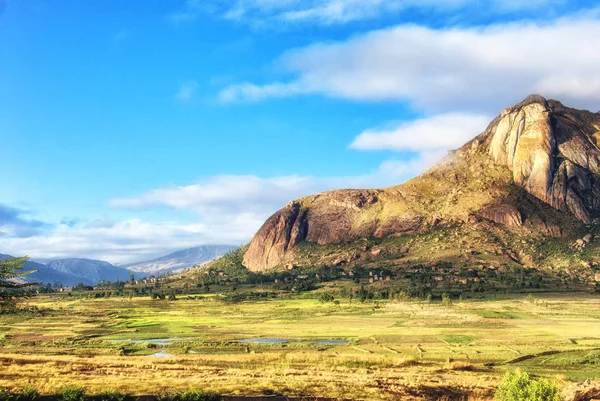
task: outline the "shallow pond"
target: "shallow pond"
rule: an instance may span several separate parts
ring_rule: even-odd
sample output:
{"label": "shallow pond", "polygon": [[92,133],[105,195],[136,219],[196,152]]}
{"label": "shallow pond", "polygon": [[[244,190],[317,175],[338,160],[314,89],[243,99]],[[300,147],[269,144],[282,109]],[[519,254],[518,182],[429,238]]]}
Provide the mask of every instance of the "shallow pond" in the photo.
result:
{"label": "shallow pond", "polygon": [[170,346],[173,342],[185,340],[181,338],[165,338],[163,339],[142,339],[130,340],[132,339],[124,340],[107,340],[108,342],[115,343],[131,343],[133,344],[148,343],[160,346]]}
{"label": "shallow pond", "polygon": [[160,351],[160,352],[149,355],[152,357],[160,357],[158,358],[165,357],[170,357],[173,355],[168,353],[167,353],[163,350]]}
{"label": "shallow pond", "polygon": [[252,343],[271,344],[278,344],[287,343],[291,341],[286,339],[270,338],[254,338],[252,339],[247,339],[239,340],[240,343]]}

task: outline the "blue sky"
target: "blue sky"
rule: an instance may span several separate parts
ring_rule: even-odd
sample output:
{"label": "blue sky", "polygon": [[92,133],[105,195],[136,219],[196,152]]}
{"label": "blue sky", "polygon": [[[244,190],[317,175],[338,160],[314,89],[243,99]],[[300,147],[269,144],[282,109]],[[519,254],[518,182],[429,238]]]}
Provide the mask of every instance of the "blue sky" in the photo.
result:
{"label": "blue sky", "polygon": [[600,109],[600,58],[594,38],[600,37],[599,9],[596,1],[544,0],[368,0],[200,0],[164,1],[0,0],[0,140],[2,145],[0,199],[0,252],[42,258],[79,256],[126,262],[153,257],[169,251],[207,243],[241,244],[249,240],[265,218],[292,199],[318,191],[343,187],[374,187],[396,184],[426,169],[445,153],[482,131],[493,116],[534,91],[568,104],[595,110]]}

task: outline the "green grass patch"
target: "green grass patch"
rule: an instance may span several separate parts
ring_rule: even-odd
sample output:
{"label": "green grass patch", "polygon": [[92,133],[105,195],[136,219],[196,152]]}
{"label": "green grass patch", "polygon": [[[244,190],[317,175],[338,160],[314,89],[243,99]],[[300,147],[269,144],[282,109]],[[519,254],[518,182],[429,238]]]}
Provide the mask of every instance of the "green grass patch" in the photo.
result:
{"label": "green grass patch", "polygon": [[444,341],[451,344],[469,344],[473,342],[475,338],[475,337],[468,335],[449,335],[444,337]]}
{"label": "green grass patch", "polygon": [[484,310],[474,310],[473,313],[481,317],[489,319],[525,319],[528,317],[526,314],[518,312],[506,311]]}

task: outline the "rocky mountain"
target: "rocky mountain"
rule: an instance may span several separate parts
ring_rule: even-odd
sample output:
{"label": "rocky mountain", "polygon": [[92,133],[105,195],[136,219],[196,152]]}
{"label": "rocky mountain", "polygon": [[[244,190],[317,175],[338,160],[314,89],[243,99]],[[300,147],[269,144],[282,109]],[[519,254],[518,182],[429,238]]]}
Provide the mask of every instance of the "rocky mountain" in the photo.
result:
{"label": "rocky mountain", "polygon": [[204,245],[174,252],[159,258],[149,261],[136,263],[122,266],[131,271],[149,275],[157,275],[166,272],[178,272],[191,267],[204,264],[213,260],[238,247],[226,245]]}
{"label": "rocky mountain", "polygon": [[243,264],[252,271],[317,264],[329,265],[368,265],[384,258],[388,267],[439,261],[450,261],[465,266],[513,264],[530,267],[551,268],[558,266],[585,265],[595,261],[593,253],[572,252],[570,247],[576,239],[587,238],[586,244],[593,242],[600,211],[600,114],[566,107],[559,102],[532,95],[520,103],[503,111],[482,133],[459,149],[450,153],[440,164],[421,175],[402,184],[388,188],[363,190],[346,189],[321,193],[292,201],[268,219],[253,238],[243,258]]}
{"label": "rocky mountain", "polygon": [[78,283],[81,282],[87,285],[94,285],[101,281],[128,281],[132,272],[124,268],[115,266],[105,261],[77,258],[69,258],[49,261],[46,266],[51,269],[59,273],[69,276]]}
{"label": "rocky mountain", "polygon": [[[37,270],[37,272],[20,278],[19,281],[51,283],[59,282],[67,286],[75,285],[82,280],[69,274],[57,271],[44,264],[38,263],[31,261],[27,261],[24,267],[25,271]],[[0,260],[5,260],[12,259],[14,256],[0,254]]]}

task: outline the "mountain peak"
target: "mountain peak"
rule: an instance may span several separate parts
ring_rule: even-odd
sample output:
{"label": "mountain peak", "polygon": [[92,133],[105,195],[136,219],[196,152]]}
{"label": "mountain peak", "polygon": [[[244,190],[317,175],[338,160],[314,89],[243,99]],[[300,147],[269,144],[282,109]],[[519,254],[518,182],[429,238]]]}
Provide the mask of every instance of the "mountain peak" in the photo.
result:
{"label": "mountain peak", "polygon": [[[302,198],[292,202],[269,218],[254,237],[244,257],[244,265],[253,271],[272,268],[295,260],[295,249],[302,241],[321,244],[340,243],[366,237],[385,237],[428,232],[436,225],[470,221],[481,218],[509,227],[516,227],[545,235],[562,236],[575,224],[590,224],[596,215],[600,215],[600,182],[598,177],[600,162],[600,113],[572,109],[538,95],[531,95],[515,106],[506,109],[478,136],[454,153],[452,157],[422,175],[397,186],[383,189],[331,191]],[[548,206],[543,208],[539,201]]]}
{"label": "mountain peak", "polygon": [[597,199],[600,191],[596,178],[600,163],[600,115],[581,110],[566,108],[558,101],[549,101],[538,95],[532,95],[515,107],[507,109],[488,128],[479,138],[496,164],[507,166],[512,173],[514,183],[539,199],[559,210],[571,212],[574,216],[587,224],[591,223],[592,215],[600,209]]}
{"label": "mountain peak", "polygon": [[539,104],[545,106],[543,107],[548,107],[548,103],[547,99],[543,96],[538,94],[531,94],[526,98],[522,101],[514,106],[513,105],[513,109],[516,109],[521,108],[528,105],[535,104]]}

